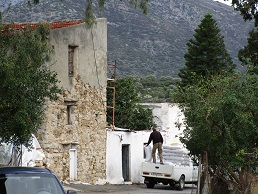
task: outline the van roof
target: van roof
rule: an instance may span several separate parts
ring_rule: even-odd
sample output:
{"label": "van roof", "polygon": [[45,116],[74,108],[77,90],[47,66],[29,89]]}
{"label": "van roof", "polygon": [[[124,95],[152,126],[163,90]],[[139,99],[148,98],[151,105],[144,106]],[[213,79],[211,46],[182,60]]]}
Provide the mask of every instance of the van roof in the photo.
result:
{"label": "van roof", "polygon": [[48,174],[52,174],[54,173],[50,170],[46,168],[38,167],[0,167],[0,174],[28,174],[33,173]]}

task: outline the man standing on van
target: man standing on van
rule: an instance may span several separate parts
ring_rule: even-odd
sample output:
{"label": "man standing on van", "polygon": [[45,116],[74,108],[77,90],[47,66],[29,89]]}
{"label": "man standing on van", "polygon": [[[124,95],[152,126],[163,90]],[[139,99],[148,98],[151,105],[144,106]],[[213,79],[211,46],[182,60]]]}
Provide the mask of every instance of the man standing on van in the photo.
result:
{"label": "man standing on van", "polygon": [[163,142],[163,138],[160,132],[155,129],[152,130],[154,131],[150,134],[149,139],[147,145],[148,146],[151,142],[152,140],[153,142],[152,154],[153,162],[156,163],[156,151],[158,148],[158,152],[160,160],[160,164],[163,164],[162,147]]}

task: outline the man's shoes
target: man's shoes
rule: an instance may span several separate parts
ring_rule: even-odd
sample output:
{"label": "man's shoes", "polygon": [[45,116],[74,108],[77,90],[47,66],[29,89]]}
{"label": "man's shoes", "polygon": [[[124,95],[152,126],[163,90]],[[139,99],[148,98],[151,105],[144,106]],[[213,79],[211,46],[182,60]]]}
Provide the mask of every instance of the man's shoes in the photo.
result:
{"label": "man's shoes", "polygon": [[162,162],[159,163],[162,165],[164,165],[164,163]]}

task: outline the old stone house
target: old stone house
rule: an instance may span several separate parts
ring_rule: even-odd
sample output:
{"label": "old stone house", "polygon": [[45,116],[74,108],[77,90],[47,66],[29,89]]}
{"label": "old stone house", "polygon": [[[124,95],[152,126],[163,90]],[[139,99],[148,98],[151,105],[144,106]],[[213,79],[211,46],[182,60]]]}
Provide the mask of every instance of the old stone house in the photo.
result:
{"label": "old stone house", "polygon": [[[46,105],[45,118],[44,123],[35,135],[40,143],[46,157],[46,162],[49,163],[49,168],[53,170],[62,181],[69,181],[78,180],[84,182],[95,184],[106,179],[106,100],[107,66],[107,22],[105,18],[101,18],[96,21],[92,29],[88,29],[83,21],[63,22],[50,23],[51,28],[48,39],[54,50],[51,60],[47,65],[49,68],[57,73],[57,77],[60,82],[59,85],[63,92],[59,96],[58,101],[48,101]],[[21,28],[24,24],[15,24],[14,28]],[[33,27],[34,24],[29,24]]]}
{"label": "old stone house", "polygon": [[59,22],[51,24],[52,28],[49,35],[49,40],[54,49],[54,53],[49,68],[57,73],[57,76],[60,81],[59,86],[63,88],[63,93],[56,102],[49,102],[47,108],[45,122],[39,131],[37,137],[46,156],[46,160],[50,164],[50,168],[55,171],[61,180],[78,180],[94,184],[101,179],[105,179],[106,175],[106,108],[107,54],[107,23],[105,18],[100,18],[92,29],[87,29],[85,25],[82,21],[76,22]]}

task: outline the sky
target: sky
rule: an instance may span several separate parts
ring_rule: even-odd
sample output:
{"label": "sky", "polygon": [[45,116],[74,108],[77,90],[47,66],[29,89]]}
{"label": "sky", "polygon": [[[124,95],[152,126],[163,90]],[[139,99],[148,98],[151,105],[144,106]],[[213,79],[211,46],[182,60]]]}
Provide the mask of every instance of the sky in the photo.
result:
{"label": "sky", "polygon": [[231,0],[226,1],[222,0],[215,0],[213,1],[218,1],[231,6]]}

